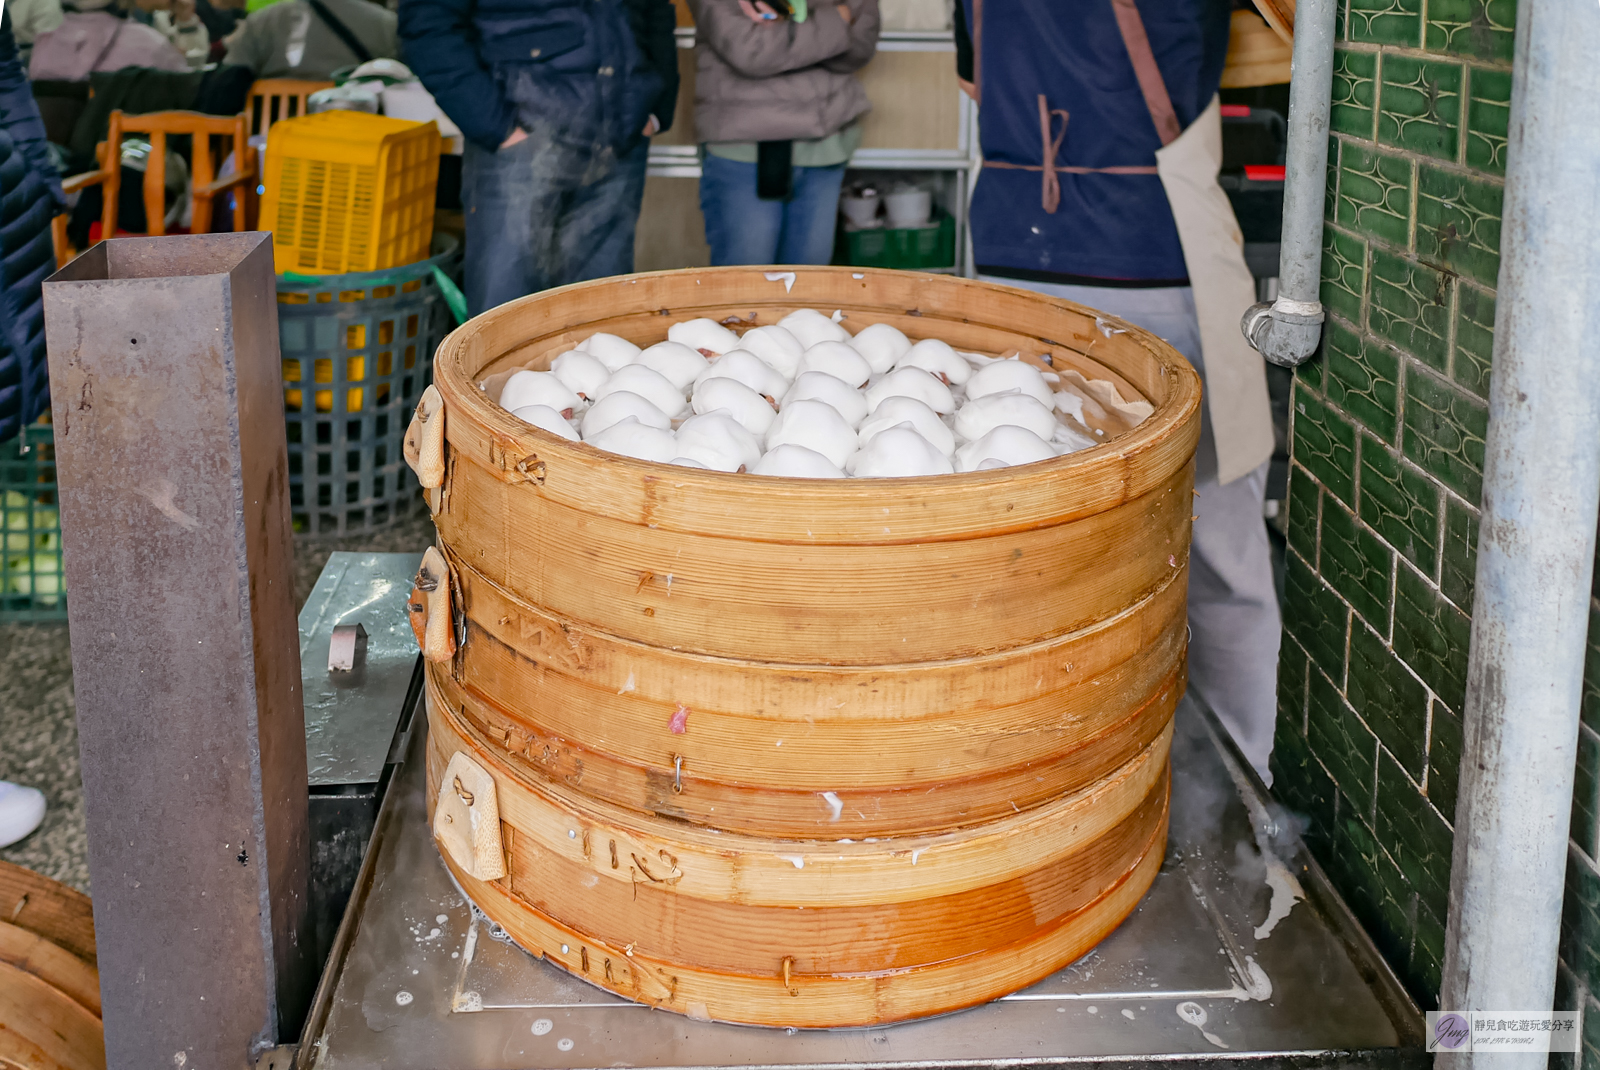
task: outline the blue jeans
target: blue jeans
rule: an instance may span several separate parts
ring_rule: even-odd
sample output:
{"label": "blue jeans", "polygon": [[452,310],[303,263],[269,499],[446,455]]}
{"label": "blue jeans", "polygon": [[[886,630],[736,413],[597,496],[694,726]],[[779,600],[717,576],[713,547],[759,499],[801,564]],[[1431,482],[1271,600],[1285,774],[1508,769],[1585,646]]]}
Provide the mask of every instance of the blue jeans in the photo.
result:
{"label": "blue jeans", "polygon": [[758,199],[756,189],[757,164],[733,161],[706,153],[703,160],[699,191],[713,266],[782,264],[795,265],[826,265],[832,258],[839,199],[845,167],[793,167],[793,193],[787,201]]}
{"label": "blue jeans", "polygon": [[463,203],[466,217],[465,294],[472,315],[512,300],[556,286],[633,271],[635,225],[641,207],[649,143],[645,139],[619,159],[609,145],[573,144],[544,127],[512,147],[490,152],[468,142],[463,161]]}

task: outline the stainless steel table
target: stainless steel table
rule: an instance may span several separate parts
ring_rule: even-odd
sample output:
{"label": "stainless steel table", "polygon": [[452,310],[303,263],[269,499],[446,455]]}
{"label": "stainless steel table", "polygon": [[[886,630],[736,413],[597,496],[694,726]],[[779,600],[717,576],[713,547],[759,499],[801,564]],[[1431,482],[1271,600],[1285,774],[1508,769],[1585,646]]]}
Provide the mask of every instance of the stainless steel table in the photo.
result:
{"label": "stainless steel table", "polygon": [[903,1068],[1122,1065],[1160,1061],[1213,1064],[1244,1059],[1278,1065],[1425,1067],[1420,1014],[1207,713],[1187,699],[1179,709],[1175,742],[1172,828],[1166,860],[1147,897],[1123,925],[1086,957],[1025,991],[968,1011],[890,1027],[826,1031],[767,1029],[700,1022],[622,1001],[520,950],[463,899],[440,862],[426,825],[420,745],[426,719],[416,716],[403,763],[391,784],[301,1047],[300,1067],[406,1070],[627,1067]]}

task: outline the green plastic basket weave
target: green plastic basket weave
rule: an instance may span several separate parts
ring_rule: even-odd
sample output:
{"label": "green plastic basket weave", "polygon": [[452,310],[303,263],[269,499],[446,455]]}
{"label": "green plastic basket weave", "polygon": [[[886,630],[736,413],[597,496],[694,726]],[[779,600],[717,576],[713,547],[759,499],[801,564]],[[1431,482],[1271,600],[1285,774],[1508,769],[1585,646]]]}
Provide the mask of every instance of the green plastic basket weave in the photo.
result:
{"label": "green plastic basket weave", "polygon": [[412,514],[421,502],[415,477],[404,463],[400,445],[417,400],[430,381],[433,350],[464,315],[464,302],[447,272],[458,260],[458,243],[450,236],[438,236],[434,258],[376,272],[311,277],[287,272],[278,276],[279,327],[284,386],[292,522],[297,535],[340,536],[378,530]]}
{"label": "green plastic basket weave", "polygon": [[66,619],[66,605],[53,444],[53,430],[49,425],[37,424],[24,428],[20,437],[0,444],[0,621],[50,621]]}

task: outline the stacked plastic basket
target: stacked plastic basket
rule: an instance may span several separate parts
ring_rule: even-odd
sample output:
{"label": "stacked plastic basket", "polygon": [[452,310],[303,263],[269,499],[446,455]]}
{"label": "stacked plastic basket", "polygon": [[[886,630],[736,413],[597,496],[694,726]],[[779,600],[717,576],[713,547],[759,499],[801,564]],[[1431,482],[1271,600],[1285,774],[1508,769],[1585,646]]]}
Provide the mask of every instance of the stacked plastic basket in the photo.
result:
{"label": "stacked plastic basket", "polygon": [[402,458],[401,443],[419,395],[431,381],[432,356],[438,344],[458,321],[450,303],[458,295],[448,273],[457,258],[457,242],[446,235],[435,242],[443,250],[428,260],[382,271],[313,278],[289,274],[279,276],[278,293],[293,524],[297,533],[334,536],[377,530],[411,514],[420,504],[416,479]]}
{"label": "stacked plastic basket", "polygon": [[430,382],[432,354],[462,309],[450,275],[458,249],[452,238],[435,239],[430,250],[440,142],[435,126],[340,110],[274,123],[269,135],[262,220],[274,233],[293,522],[297,533],[334,536],[376,530],[408,516],[418,504],[417,486],[401,455],[401,441],[418,397]]}
{"label": "stacked plastic basket", "polygon": [[0,610],[0,621],[41,621],[65,619],[66,609],[52,429],[47,423],[25,427],[21,436],[0,445]]}

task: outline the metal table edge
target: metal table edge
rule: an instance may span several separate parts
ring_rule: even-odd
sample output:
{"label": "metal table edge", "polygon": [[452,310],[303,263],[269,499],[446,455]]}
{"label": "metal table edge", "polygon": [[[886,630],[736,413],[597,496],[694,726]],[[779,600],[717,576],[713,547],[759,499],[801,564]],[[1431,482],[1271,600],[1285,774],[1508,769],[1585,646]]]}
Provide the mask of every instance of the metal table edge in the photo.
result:
{"label": "metal table edge", "polygon": [[398,793],[394,789],[408,763],[422,758],[421,745],[426,736],[426,720],[415,715],[421,703],[423,662],[418,654],[385,775],[378,815],[364,854],[361,867],[318,983],[299,1038],[298,1055],[291,1070],[312,1070],[320,1052],[314,1041],[322,1034],[348,953],[357,933],[374,880],[377,861],[385,845],[395,832]]}

